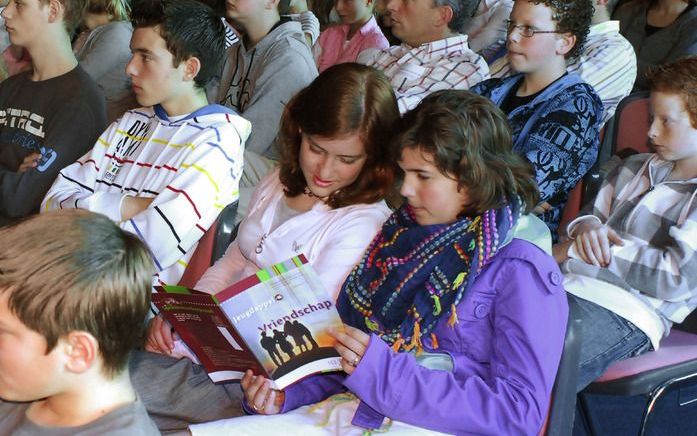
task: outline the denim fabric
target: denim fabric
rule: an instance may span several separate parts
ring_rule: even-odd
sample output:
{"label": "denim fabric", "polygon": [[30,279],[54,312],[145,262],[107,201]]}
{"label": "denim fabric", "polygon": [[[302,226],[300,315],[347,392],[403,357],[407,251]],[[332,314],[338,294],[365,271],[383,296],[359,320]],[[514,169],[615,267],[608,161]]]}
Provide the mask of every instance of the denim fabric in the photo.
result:
{"label": "denim fabric", "polygon": [[612,363],[642,354],[651,350],[652,346],[648,337],[632,323],[602,307],[586,300],[570,295],[578,304],[582,322],[581,347],[579,362],[579,370],[577,384],[577,393],[582,390],[605,372]]}
{"label": "denim fabric", "polygon": [[134,351],[131,356],[129,367],[132,383],[151,418],[161,431],[184,430],[190,424],[245,415],[241,403],[243,395],[238,382],[214,384],[202,367],[193,363],[188,358],[176,359],[165,355],[138,351]]}

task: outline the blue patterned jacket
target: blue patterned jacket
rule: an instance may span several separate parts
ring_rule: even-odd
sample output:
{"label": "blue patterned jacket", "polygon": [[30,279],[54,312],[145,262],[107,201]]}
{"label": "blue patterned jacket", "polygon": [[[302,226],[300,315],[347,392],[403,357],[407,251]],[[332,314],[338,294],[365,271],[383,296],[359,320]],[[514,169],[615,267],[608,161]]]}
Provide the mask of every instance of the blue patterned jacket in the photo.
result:
{"label": "blue patterned jacket", "polygon": [[[556,239],[560,218],[569,193],[595,162],[598,154],[600,124],[602,120],[603,108],[602,102],[592,87],[575,74],[567,74],[552,84],[530,102],[513,110],[508,116],[513,136],[513,149],[533,163],[541,199],[553,207],[539,217],[549,226],[554,239]],[[524,77],[521,73],[507,78],[486,80],[473,87],[472,91],[489,98],[499,106]]]}

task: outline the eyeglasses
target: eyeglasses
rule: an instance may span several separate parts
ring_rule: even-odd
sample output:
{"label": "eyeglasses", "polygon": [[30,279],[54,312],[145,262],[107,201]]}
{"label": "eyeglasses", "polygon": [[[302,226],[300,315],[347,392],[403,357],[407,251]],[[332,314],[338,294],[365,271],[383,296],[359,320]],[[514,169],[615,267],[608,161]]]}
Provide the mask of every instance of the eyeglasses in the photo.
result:
{"label": "eyeglasses", "polygon": [[510,34],[516,29],[518,29],[523,37],[532,38],[535,34],[562,33],[555,30],[538,30],[532,27],[524,25],[518,25],[514,22],[510,20],[503,20],[505,21],[508,34]]}

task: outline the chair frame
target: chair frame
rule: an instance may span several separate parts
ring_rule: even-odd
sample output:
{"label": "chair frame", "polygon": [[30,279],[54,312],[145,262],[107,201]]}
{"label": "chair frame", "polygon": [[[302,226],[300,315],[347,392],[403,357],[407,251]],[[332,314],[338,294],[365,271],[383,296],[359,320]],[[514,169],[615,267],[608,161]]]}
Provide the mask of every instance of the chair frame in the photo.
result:
{"label": "chair frame", "polygon": [[572,433],[576,402],[576,383],[578,371],[578,364],[581,346],[582,321],[576,301],[567,295],[569,309],[567,327],[564,342],[564,346],[553,388],[548,417],[543,434],[547,436],[566,436]]}
{"label": "chair frame", "polygon": [[[697,383],[697,359],[692,359],[617,379],[590,384],[584,391],[585,393],[627,396],[635,396],[640,395],[648,398],[643,411],[638,436],[645,436],[649,430],[656,406],[667,394],[682,387]],[[674,326],[674,329],[697,335],[697,310],[691,314],[679,325]],[[644,380],[651,377],[652,372],[665,371],[668,367],[670,371],[663,380],[648,381]],[[584,421],[590,415],[587,403],[581,395],[580,405]]]}

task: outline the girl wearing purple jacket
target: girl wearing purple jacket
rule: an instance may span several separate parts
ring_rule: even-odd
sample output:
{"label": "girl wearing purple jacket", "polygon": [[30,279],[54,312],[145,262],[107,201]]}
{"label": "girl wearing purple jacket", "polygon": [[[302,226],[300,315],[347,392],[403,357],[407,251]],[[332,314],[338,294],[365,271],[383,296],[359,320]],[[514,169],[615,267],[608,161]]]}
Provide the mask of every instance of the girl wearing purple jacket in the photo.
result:
{"label": "girl wearing purple jacket", "polygon": [[[380,428],[386,416],[398,427],[403,424],[454,434],[538,434],[547,413],[552,388],[563,345],[568,309],[560,271],[550,254],[550,234],[542,222],[527,214],[538,201],[532,168],[511,150],[511,138],[505,115],[489,101],[466,91],[449,90],[432,93],[402,119],[394,142],[403,178],[401,192],[407,202],[388,219],[344,284],[337,302],[346,330],[334,333],[345,373],[310,377],[281,391],[272,391],[264,378],[248,373],[242,381],[247,411],[259,414],[276,414],[331,398],[355,396],[352,425],[364,428]],[[340,403],[331,399],[323,404],[300,410],[308,411]]]}

